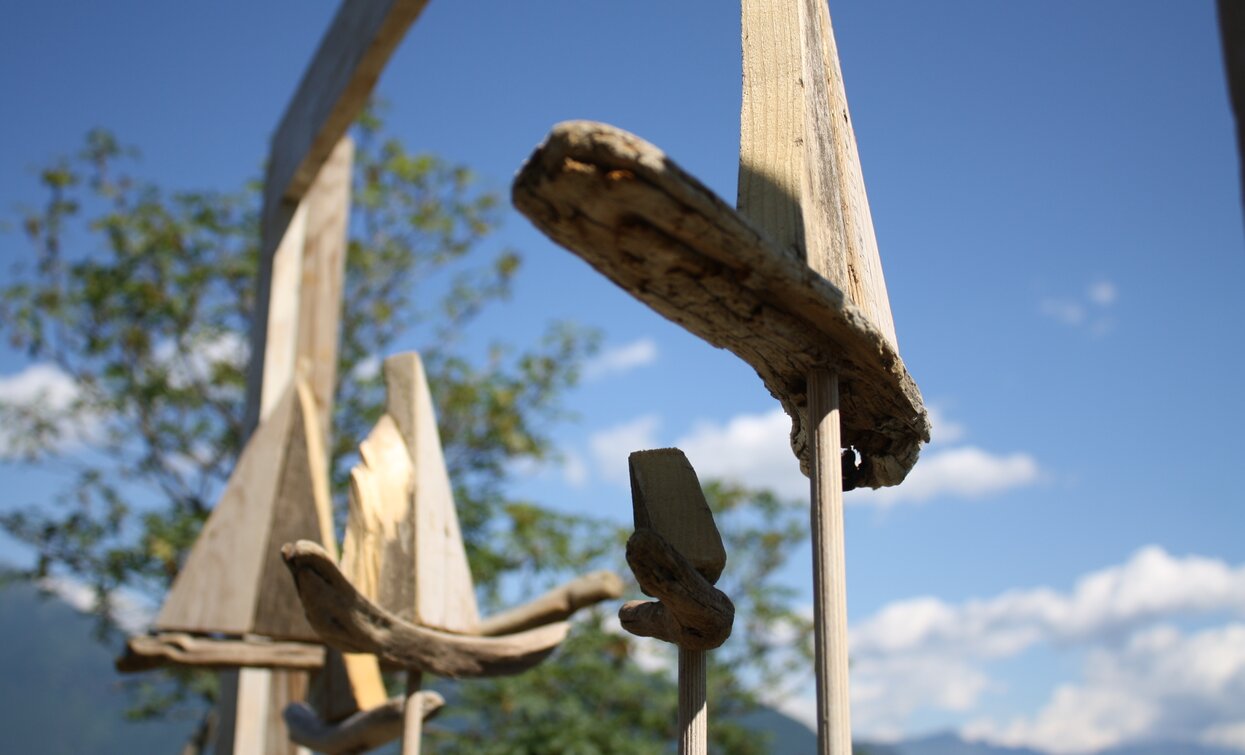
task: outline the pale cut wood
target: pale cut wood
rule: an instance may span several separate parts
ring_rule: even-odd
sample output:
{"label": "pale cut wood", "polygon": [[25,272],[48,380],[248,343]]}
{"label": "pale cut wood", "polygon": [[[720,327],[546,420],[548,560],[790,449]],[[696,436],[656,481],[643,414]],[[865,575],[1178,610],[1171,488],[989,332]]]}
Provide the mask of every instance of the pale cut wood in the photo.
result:
{"label": "pale cut wood", "polygon": [[704,579],[691,563],[660,535],[652,530],[641,529],[634,532],[628,541],[626,551],[627,561],[643,591],[659,601],[629,601],[619,610],[619,618],[624,629],[639,636],[653,637],[692,650],[710,650],[723,644],[730,637],[734,615],[734,605],[727,596]]}
{"label": "pale cut wood", "polygon": [[410,526],[414,473],[414,467],[406,446],[390,415],[382,415],[381,419],[360,445],[360,463],[351,471],[350,511],[348,516],[347,535],[352,550],[343,560],[343,571],[361,593],[393,613],[409,621],[413,620],[416,599],[411,571],[415,562],[415,534]]}
{"label": "pale cut wood", "polygon": [[569,631],[569,624],[560,622],[504,637],[480,637],[459,635],[426,628],[406,622],[359,594],[342,575],[333,559],[315,543],[303,541],[284,546],[283,555],[294,578],[309,621],[326,643],[344,652],[370,653],[379,657],[382,662],[406,669],[416,669],[448,677],[500,676],[518,673],[535,665],[553,652]]}
{"label": "pale cut wood", "polygon": [[176,632],[163,632],[152,635],[136,635],[128,638],[125,652],[114,664],[121,674],[145,671],[167,665],[189,666],[210,668],[255,667],[313,670],[321,668],[324,663],[325,651],[322,645],[297,642],[278,642],[255,639],[221,639]]}
{"label": "pale cut wood", "polygon": [[333,531],[327,455],[322,445],[321,430],[315,397],[306,382],[300,379],[295,384],[296,400],[287,438],[287,445],[275,497],[270,510],[267,544],[263,552],[263,561],[251,632],[270,638],[309,641],[315,642],[318,636],[306,621],[297,595],[280,555],[280,548],[284,543],[303,539],[319,543],[331,554],[336,554],[336,539]]}
{"label": "pale cut wood", "polygon": [[716,583],[726,565],[726,553],[719,533],[695,472],[683,452],[676,448],[632,452],[629,456],[629,465],[635,529],[651,529],[660,535],[711,584]]}
{"label": "pale cut wood", "polygon": [[827,364],[839,370],[843,381],[844,443],[860,454],[860,465],[852,470],[851,485],[874,487],[899,484],[914,463],[930,431],[920,393],[888,338],[832,284],[787,253],[652,145],[615,127],[589,122],[571,122],[557,125],[516,176],[513,191],[514,205],[551,237],[663,315],[715,345],[729,349],[751,364],[793,420],[792,446],[806,474],[810,467],[806,420],[808,371]]}
{"label": "pale cut wood", "polygon": [[835,45],[825,0],[744,0],[742,7],[744,93],[741,110],[739,210],[778,243],[823,273],[897,348],[897,341]]}
{"label": "pale cut wood", "polygon": [[[293,741],[327,755],[341,755],[364,752],[381,746],[402,736],[406,703],[403,697],[394,697],[379,705],[357,713],[337,723],[326,723],[309,705],[298,703],[286,707],[283,715]],[[431,719],[443,709],[444,698],[434,691],[424,690],[417,695],[423,721]]]}
{"label": "pale cut wood", "polygon": [[261,419],[267,417],[296,375],[300,297],[298,287],[302,276],[303,250],[306,237],[307,205],[302,202],[290,211],[290,220],[277,240],[272,254],[270,279],[262,282],[269,294],[264,298],[265,317],[253,327],[253,333],[262,331],[263,341],[257,345],[252,337],[252,354],[248,372],[248,381],[252,374],[265,376],[263,383],[256,386],[258,398],[255,417],[247,416],[248,429],[253,429]]}
{"label": "pale cut wood", "polygon": [[233,692],[236,696],[234,703],[234,714],[223,729],[217,748],[217,753],[229,752],[238,754],[280,752],[269,748],[268,715],[268,706],[237,704],[249,700],[267,700],[274,696],[273,683],[275,675],[263,668],[239,668],[234,673],[236,679]]}
{"label": "pale cut wood", "polygon": [[623,594],[624,586],[621,578],[613,572],[601,570],[578,577],[526,603],[483,619],[478,628],[478,633],[483,636],[497,636],[516,633],[566,619],[582,608],[607,600],[617,599]]}
{"label": "pale cut wood", "polygon": [[705,650],[691,650],[680,647],[678,653],[678,684],[680,693],[678,715],[680,736],[679,741],[679,755],[708,755],[707,736],[707,671]]}
{"label": "pale cut wood", "polygon": [[251,631],[272,510],[271,506],[279,479],[296,395],[291,384],[285,396],[247,443],[219,501],[209,517],[175,580],[153,625],[156,630],[243,635]]}
{"label": "pale cut wood", "polygon": [[343,654],[333,648],[326,648],[324,666],[313,675],[306,699],[324,721],[331,724],[341,721],[357,713],[385,704],[388,699],[378,662],[373,656],[361,654]]}
{"label": "pale cut wood", "polygon": [[321,169],[305,198],[307,213],[299,294],[297,345],[298,372],[305,375],[316,401],[325,448],[331,447],[331,417],[336,380],[342,297],[351,201],[351,186],[354,144],[348,136],[339,140]]}
{"label": "pale cut wood", "polygon": [[422,672],[410,669],[407,673],[406,698],[403,725],[401,755],[419,755],[421,747],[423,716],[418,702],[422,680]]}
{"label": "pale cut wood", "polygon": [[413,620],[422,626],[460,633],[476,633],[480,621],[473,582],[462,536],[426,374],[418,354],[409,352],[389,357],[384,361],[383,372],[386,385],[387,413],[393,418],[402,434],[414,465],[414,506],[409,508],[414,539],[414,563],[395,574],[398,579],[414,579],[415,598]]}

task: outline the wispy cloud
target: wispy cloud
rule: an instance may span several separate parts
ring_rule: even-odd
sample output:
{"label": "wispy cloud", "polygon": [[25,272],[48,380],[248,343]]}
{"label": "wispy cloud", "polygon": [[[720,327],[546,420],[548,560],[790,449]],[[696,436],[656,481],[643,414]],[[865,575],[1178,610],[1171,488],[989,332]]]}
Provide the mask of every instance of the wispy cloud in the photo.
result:
{"label": "wispy cloud", "polygon": [[37,447],[48,445],[54,451],[66,452],[86,443],[99,425],[99,417],[80,411],[72,411],[80,396],[80,387],[67,373],[51,363],[36,363],[10,375],[0,376],[0,404],[15,415],[7,422],[0,424],[0,460],[20,458]]}
{"label": "wispy cloud", "polygon": [[1111,310],[1119,298],[1118,288],[1112,281],[1100,280],[1088,286],[1082,294],[1069,297],[1053,297],[1043,298],[1039,303],[1039,313],[1066,326],[1084,330],[1094,336],[1106,335],[1115,326]]}
{"label": "wispy cloud", "polygon": [[936,450],[926,454],[912,470],[905,481],[899,486],[874,490],[855,490],[846,494],[846,502],[886,508],[901,503],[920,503],[941,497],[968,499],[980,498],[1035,484],[1040,478],[1040,468],[1035,458],[1026,453],[996,454],[974,446],[965,446],[956,448]]}
{"label": "wispy cloud", "polygon": [[[152,602],[129,590],[122,589],[113,592],[110,599],[112,614],[120,628],[128,634],[139,634],[147,630],[155,616],[155,607]],[[78,579],[66,577],[49,577],[38,582],[41,588],[53,594],[75,609],[83,613],[93,612],[98,604],[97,596],[93,588]]]}
{"label": "wispy cloud", "polygon": [[851,629],[854,714],[864,732],[895,733],[919,710],[972,712],[985,692],[998,684],[987,674],[990,662],[1017,656],[1033,648],[1087,649],[1081,679],[1059,685],[1041,710],[1003,722],[979,717],[964,729],[967,735],[1003,744],[1044,748],[1057,752],[1087,752],[1126,741],[1161,737],[1195,739],[1245,748],[1245,632],[1239,620],[1184,635],[1169,622],[1194,617],[1245,616],[1245,565],[1232,566],[1222,561],[1195,556],[1175,557],[1156,545],[1137,550],[1126,562],[1085,575],[1067,592],[1045,587],[1008,591],[990,598],[951,603],[929,596],[891,603]]}
{"label": "wispy cloud", "polygon": [[650,338],[643,338],[607,349],[586,363],[583,372],[584,380],[589,381],[598,380],[608,376],[618,375],[655,362],[658,356],[658,350],[655,341]]}

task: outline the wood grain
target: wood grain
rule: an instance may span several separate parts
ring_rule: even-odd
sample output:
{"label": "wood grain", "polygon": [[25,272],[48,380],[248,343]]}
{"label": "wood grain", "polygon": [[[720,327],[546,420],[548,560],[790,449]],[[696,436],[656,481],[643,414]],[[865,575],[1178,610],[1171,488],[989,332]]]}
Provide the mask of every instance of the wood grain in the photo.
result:
{"label": "wood grain", "polygon": [[650,529],[659,534],[711,584],[716,583],[726,564],[726,553],[719,533],[695,472],[684,453],[676,448],[636,451],[629,455],[629,464],[634,524],[635,529]]}
{"label": "wood grain", "polygon": [[478,634],[485,636],[499,636],[524,631],[567,619],[579,610],[602,601],[616,599],[623,594],[624,586],[621,578],[613,572],[601,570],[578,577],[549,591],[533,600],[483,619],[478,628]]}
{"label": "wood grain", "polygon": [[659,601],[629,601],[620,610],[619,615],[623,628],[632,634],[660,639],[690,650],[710,650],[723,644],[731,634],[735,609],[730,599],[701,576],[692,564],[660,535],[652,530],[636,530],[628,540],[626,552],[627,561],[643,591]]}
{"label": "wood grain", "polygon": [[549,655],[566,636],[570,626],[563,621],[503,637],[464,636],[429,629],[404,621],[358,593],[342,575],[333,559],[316,544],[304,541],[284,546],[283,555],[294,578],[309,621],[326,643],[344,652],[371,653],[385,663],[407,669],[416,669],[448,677],[472,677],[510,675],[531,668]]}
{"label": "wood grain", "polygon": [[774,244],[769,237],[680,168],[659,149],[637,137],[605,124],[579,121],[558,124],[518,173],[512,191],[515,206],[543,231],[653,309],[715,345],[729,349],[750,364],[793,419],[792,445],[806,475],[811,467],[806,418],[808,373],[815,367],[830,365],[840,372],[844,413],[843,442],[861,455],[848,481],[851,486],[876,487],[899,484],[917,459],[921,444],[929,439],[929,424],[920,393],[888,337],[834,285]]}

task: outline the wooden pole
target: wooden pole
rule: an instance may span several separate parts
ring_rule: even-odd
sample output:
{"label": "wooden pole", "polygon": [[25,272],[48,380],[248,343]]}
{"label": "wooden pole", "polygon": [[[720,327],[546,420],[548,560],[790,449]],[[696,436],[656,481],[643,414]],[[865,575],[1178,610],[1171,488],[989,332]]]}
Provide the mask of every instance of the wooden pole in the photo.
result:
{"label": "wooden pole", "polygon": [[401,755],[419,755],[421,745],[423,716],[422,703],[420,694],[422,683],[422,671],[412,669],[407,671],[406,698],[404,712],[404,724]]}
{"label": "wooden pole", "polygon": [[678,657],[679,755],[707,755],[707,668],[705,651],[687,649],[680,647]]}
{"label": "wooden pole", "polygon": [[811,477],[811,526],[814,567],[813,582],[814,594],[815,670],[817,689],[817,714],[819,755],[851,755],[851,739],[848,678],[849,670],[846,597],[842,470],[840,461],[839,382],[837,373],[827,370],[814,370],[808,378],[809,421],[813,434],[814,464]]}

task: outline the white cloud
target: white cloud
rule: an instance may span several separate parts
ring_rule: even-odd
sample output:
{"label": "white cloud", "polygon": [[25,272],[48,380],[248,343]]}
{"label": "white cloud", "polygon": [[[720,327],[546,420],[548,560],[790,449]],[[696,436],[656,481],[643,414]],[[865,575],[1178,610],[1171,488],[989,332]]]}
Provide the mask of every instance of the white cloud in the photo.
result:
{"label": "white cloud", "polygon": [[1095,336],[1106,335],[1112,328],[1115,322],[1107,313],[1119,298],[1118,288],[1112,281],[1100,280],[1090,285],[1083,295],[1070,298],[1045,298],[1039,301],[1039,313],[1066,326],[1083,329]]}
{"label": "white cloud", "polygon": [[630,343],[607,349],[586,363],[583,371],[584,379],[589,381],[624,373],[634,369],[654,363],[658,355],[656,343],[650,338],[641,338]]}
{"label": "white cloud", "polygon": [[[54,450],[64,452],[87,442],[99,425],[99,418],[80,411],[71,411],[80,396],[80,388],[70,376],[58,367],[49,363],[38,363],[27,367],[16,373],[0,377],[0,403],[8,406],[22,415],[30,415],[32,421],[47,422],[51,427],[49,437]],[[0,459],[18,458],[30,448],[29,440],[22,435],[28,428],[7,423],[0,426]]]}
{"label": "white cloud", "polygon": [[700,422],[674,444],[688,456],[700,479],[717,477],[756,487],[768,488],[786,497],[808,497],[810,483],[800,471],[798,462],[791,450],[789,439],[791,421],[779,407],[765,413],[737,415],[724,423]]}
{"label": "white cloud", "polygon": [[966,446],[926,453],[901,485],[889,488],[850,491],[845,498],[848,503],[873,505],[884,508],[903,502],[922,502],[938,497],[978,498],[1033,484],[1039,480],[1040,470],[1037,462],[1030,454],[1020,453],[997,455],[973,446]]}
{"label": "white cloud", "polygon": [[564,482],[574,488],[581,488],[587,483],[589,472],[587,465],[579,454],[568,451],[563,454],[561,469]]}
{"label": "white cloud", "polygon": [[966,428],[961,424],[950,419],[938,405],[928,405],[927,410],[931,426],[931,444],[949,444],[962,440],[966,434]]}
{"label": "white cloud", "polygon": [[211,388],[215,370],[219,364],[239,369],[245,367],[249,352],[249,343],[242,334],[231,332],[223,332],[215,335],[198,338],[181,348],[173,341],[164,341],[157,345],[154,354],[155,361],[167,365],[169,372],[169,383],[173,388],[182,389],[198,384]]}
{"label": "white cloud", "polygon": [[992,597],[953,604],[934,597],[919,597],[891,603],[851,629],[854,716],[863,734],[895,734],[916,711],[971,712],[982,694],[996,686],[987,674],[988,664],[1043,646],[1057,651],[1087,649],[1082,681],[1059,685],[1041,710],[1003,723],[980,718],[964,728],[964,734],[1006,745],[1039,747],[1061,752],[1083,752],[1134,739],[1177,738],[1242,746],[1245,716],[1245,624],[1233,623],[1186,636],[1165,623],[1195,617],[1245,617],[1245,566],[1197,556],[1177,557],[1154,545],[1138,550],[1126,562],[1086,574],[1067,592],[1044,587],[1008,591]]}
{"label": "white cloud", "polygon": [[629,485],[628,456],[635,451],[657,448],[656,432],[661,423],[658,415],[644,415],[628,422],[605,429],[592,435],[588,443],[593,459],[601,477],[607,481],[624,486]]}
{"label": "white cloud", "polygon": [[[130,591],[122,589],[112,592],[111,599],[113,615],[121,629],[128,634],[137,634],[145,632],[151,624],[155,615],[154,605],[149,601]],[[78,611],[84,613],[93,612],[98,602],[95,591],[85,583],[77,579],[66,577],[49,577],[38,582],[41,588],[50,592]]]}

